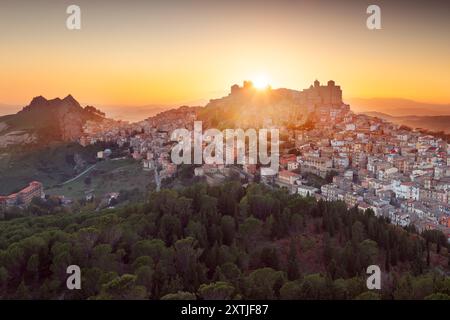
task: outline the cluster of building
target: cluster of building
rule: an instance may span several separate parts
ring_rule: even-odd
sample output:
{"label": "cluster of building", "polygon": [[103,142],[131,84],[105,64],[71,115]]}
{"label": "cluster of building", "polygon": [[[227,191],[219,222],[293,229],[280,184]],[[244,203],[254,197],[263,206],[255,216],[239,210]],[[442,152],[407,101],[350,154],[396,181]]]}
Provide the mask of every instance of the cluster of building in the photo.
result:
{"label": "cluster of building", "polygon": [[[280,145],[280,167],[278,171],[253,164],[241,165],[206,164],[195,167],[195,175],[206,179],[210,183],[219,183],[232,173],[251,180],[260,175],[262,182],[287,188],[290,192],[331,201],[342,200],[350,207],[357,206],[362,209],[372,209],[377,216],[389,217],[393,223],[403,226],[413,224],[420,230],[438,228],[449,234],[450,222],[450,146],[442,139],[390,123],[378,118],[352,112],[347,104],[343,103],[341,89],[331,80],[324,87],[316,80],[310,88],[300,91],[279,89],[273,93],[278,104],[286,104],[297,113],[305,113],[314,125],[310,127],[298,126],[297,118],[292,118],[293,123],[281,125],[279,117],[286,121],[282,113],[266,113],[265,123],[277,124],[283,141]],[[83,145],[100,141],[114,142],[121,146],[128,146],[132,158],[142,161],[143,170],[156,170],[160,179],[174,176],[178,167],[170,161],[170,154],[174,143],[170,138],[174,129],[185,128],[192,131],[194,122],[197,118],[199,108],[182,107],[161,113],[156,116],[137,123],[129,124],[124,122],[86,123],[83,137],[79,141]],[[244,87],[232,86],[230,95],[210,102],[219,111],[227,113],[227,104],[236,110],[237,101],[243,100],[251,88],[251,83],[244,83]],[[312,184],[305,178],[308,174],[321,177],[321,185]],[[285,94],[288,98],[279,98]]]}
{"label": "cluster of building", "polygon": [[[314,124],[311,128],[299,127],[289,125],[279,126],[280,136],[285,137],[280,146],[280,166],[278,171],[256,165],[248,164],[242,166],[241,174],[251,178],[259,175],[264,183],[286,188],[292,193],[297,193],[304,196],[311,196],[329,201],[343,201],[350,207],[357,206],[361,209],[372,209],[375,215],[387,217],[394,223],[402,226],[415,225],[419,230],[432,229],[439,229],[450,236],[450,145],[443,139],[391,123],[378,118],[352,112],[347,104],[343,103],[341,89],[331,80],[324,87],[316,80],[313,86],[297,93],[296,97],[302,110],[306,109]],[[204,165],[196,170],[196,175],[225,176],[229,172],[225,165]],[[233,86],[231,94],[243,94],[249,85],[245,83],[243,87]],[[322,183],[317,185],[304,178],[310,174],[320,178]],[[266,123],[278,123],[277,119],[268,118]]]}
{"label": "cluster of building", "polygon": [[[105,123],[91,122],[86,122],[84,129],[84,133],[79,142],[81,145],[93,144],[97,142],[111,142],[116,143],[119,147],[128,148],[130,157],[141,162],[144,170],[158,170],[159,179],[169,178],[174,176],[176,172],[177,166],[171,162],[170,155],[173,143],[170,139],[172,132],[178,128],[185,128],[189,130],[193,130],[193,124],[197,116],[197,108],[184,106],[177,109],[162,112],[145,120],[131,124],[126,122],[106,120]],[[97,156],[100,159],[107,159],[112,152],[108,149],[99,152]]]}
{"label": "cluster of building", "polygon": [[32,181],[28,186],[15,193],[8,195],[4,196],[0,196],[0,208],[4,208],[12,206],[26,206],[30,204],[33,198],[37,197],[38,198],[44,198],[43,184],[37,181]]}
{"label": "cluster of building", "polygon": [[[338,113],[339,106],[323,103],[318,106],[315,113],[317,124],[313,130],[288,130],[288,141],[296,147],[296,155],[290,154],[288,150],[283,150],[280,160],[280,169],[271,182],[288,188],[291,192],[315,197],[330,201],[342,200],[350,207],[357,206],[362,209],[372,209],[376,215],[388,217],[393,223],[403,226],[414,224],[419,230],[430,229],[440,229],[450,235],[450,145],[442,139],[390,123],[377,118],[351,112],[344,103]],[[319,188],[311,186],[302,178],[305,174],[313,174],[330,180]],[[319,87],[316,82],[315,88]],[[319,123],[328,124],[323,126]]]}

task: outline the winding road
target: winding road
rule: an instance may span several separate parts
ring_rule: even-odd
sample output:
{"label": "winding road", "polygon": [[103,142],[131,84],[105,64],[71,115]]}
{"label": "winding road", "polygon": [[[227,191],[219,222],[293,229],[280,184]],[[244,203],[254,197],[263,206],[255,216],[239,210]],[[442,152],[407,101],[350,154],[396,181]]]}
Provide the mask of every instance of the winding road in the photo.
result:
{"label": "winding road", "polygon": [[73,181],[77,179],[82,176],[88,172],[96,166],[96,164],[95,164],[91,166],[76,176],[70,179],[65,181],[66,182],[61,183],[61,185],[64,185]]}

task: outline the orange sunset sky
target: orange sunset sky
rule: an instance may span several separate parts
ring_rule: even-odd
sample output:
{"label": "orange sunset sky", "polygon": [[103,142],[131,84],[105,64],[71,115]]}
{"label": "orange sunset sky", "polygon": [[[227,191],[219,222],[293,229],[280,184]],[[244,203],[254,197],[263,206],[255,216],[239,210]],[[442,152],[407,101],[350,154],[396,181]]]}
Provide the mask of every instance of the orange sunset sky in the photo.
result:
{"label": "orange sunset sky", "polygon": [[[434,103],[450,103],[450,6],[443,1],[309,1],[117,1],[43,1],[12,1],[0,0],[0,103],[25,106],[34,96],[41,95],[50,98],[71,94],[80,102],[99,105],[177,104],[224,96],[232,84],[264,75],[273,87],[306,88],[317,78],[323,82],[333,78],[343,89],[344,97],[399,97]],[[382,12],[382,30],[371,31],[366,28],[366,7],[372,3],[380,5]],[[66,9],[69,4],[79,4],[82,14],[82,29],[77,31],[66,30]]]}

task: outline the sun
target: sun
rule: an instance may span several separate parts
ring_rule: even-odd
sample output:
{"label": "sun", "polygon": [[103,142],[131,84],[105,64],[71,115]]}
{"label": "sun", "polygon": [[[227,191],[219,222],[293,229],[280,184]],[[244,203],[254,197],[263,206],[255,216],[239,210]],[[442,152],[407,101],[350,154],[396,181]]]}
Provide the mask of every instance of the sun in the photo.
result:
{"label": "sun", "polygon": [[259,90],[264,90],[268,88],[270,84],[269,78],[266,75],[262,74],[253,78],[252,82],[254,87]]}

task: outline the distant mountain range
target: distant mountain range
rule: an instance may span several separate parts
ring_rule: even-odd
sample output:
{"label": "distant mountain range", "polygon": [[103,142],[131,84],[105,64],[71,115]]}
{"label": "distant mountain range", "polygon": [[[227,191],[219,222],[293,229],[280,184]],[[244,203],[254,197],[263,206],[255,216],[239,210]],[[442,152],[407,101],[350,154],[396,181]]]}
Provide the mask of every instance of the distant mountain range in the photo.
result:
{"label": "distant mountain range", "polygon": [[350,98],[345,101],[350,104],[352,110],[357,113],[378,112],[387,114],[393,116],[441,116],[446,115],[450,116],[450,104],[433,104],[398,98],[372,98],[368,99],[358,98]]}
{"label": "distant mountain range", "polygon": [[203,99],[196,99],[198,100],[193,100],[170,104],[159,104],[137,105],[99,105],[100,109],[105,112],[108,117],[116,120],[120,120],[132,122],[137,122],[147,118],[152,117],[160,113],[171,109],[175,109],[181,106],[203,106],[207,104],[209,100]]}
{"label": "distant mountain range", "polygon": [[416,129],[420,128],[435,132],[442,131],[446,133],[450,133],[450,115],[440,116],[394,116],[383,113],[377,112],[363,112],[364,114],[386,120],[387,121],[398,124],[403,125]]}
{"label": "distant mountain range", "polygon": [[443,131],[450,134],[450,104],[434,104],[419,102],[411,100],[394,98],[376,98],[368,99],[354,98],[345,100],[350,104],[352,111],[378,117],[394,123],[408,126],[412,128],[421,128],[433,131]]}
{"label": "distant mountain range", "polygon": [[87,120],[98,121],[102,121],[106,115],[92,106],[81,107],[79,103],[70,95],[63,99],[57,98],[49,100],[41,96],[33,98],[30,104],[15,114],[0,117],[0,149],[12,145],[27,145],[31,143],[40,144],[47,144],[53,142],[59,142],[72,141],[78,138],[82,132],[82,127]]}
{"label": "distant mountain range", "polygon": [[120,120],[132,122],[137,122],[150,117],[154,116],[159,113],[175,108],[177,106],[171,105],[156,105],[134,106],[112,105],[103,105],[99,107],[106,113],[108,117],[116,120]]}

